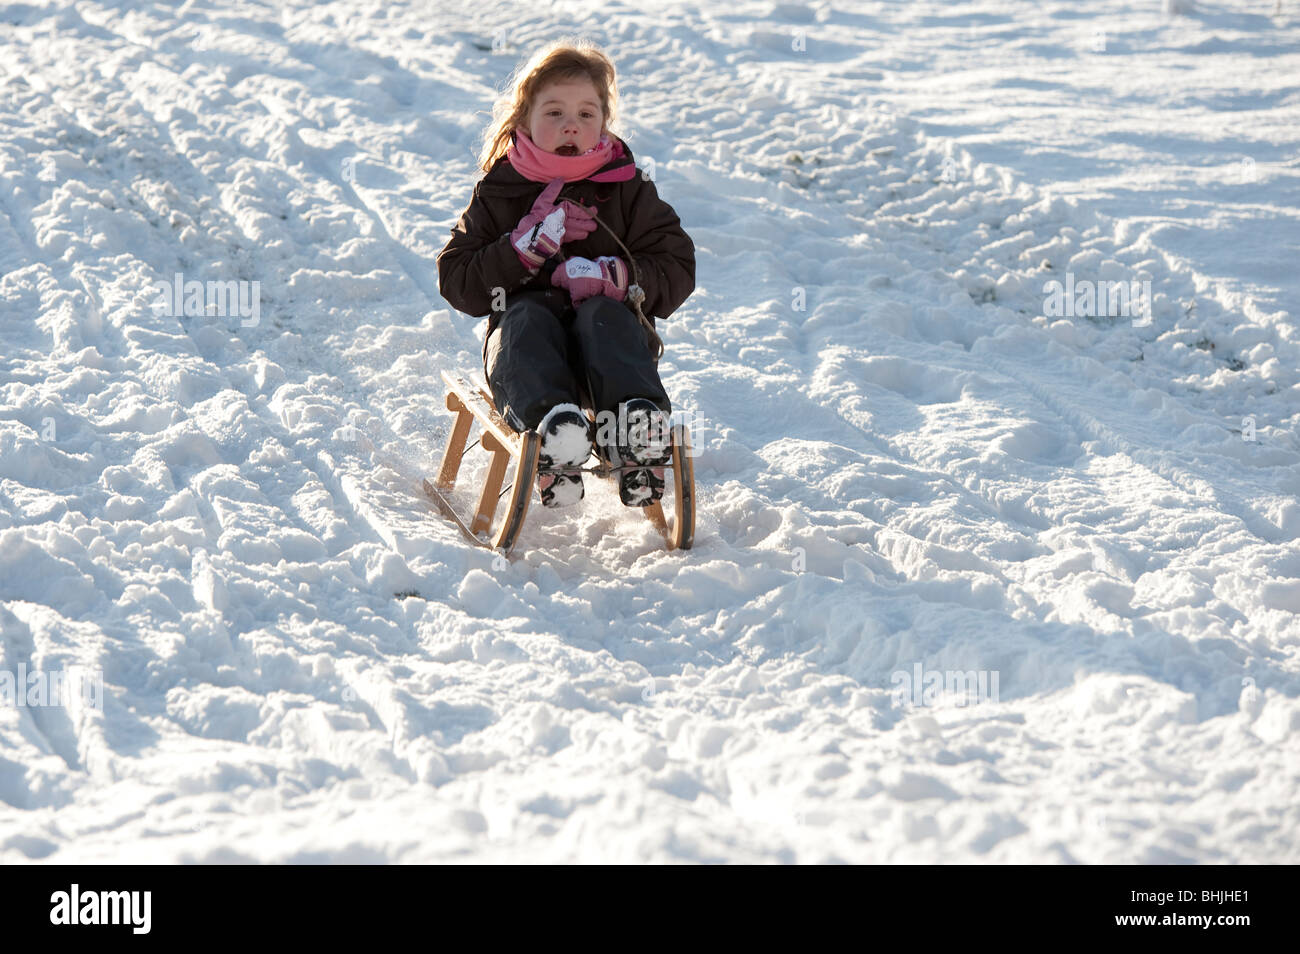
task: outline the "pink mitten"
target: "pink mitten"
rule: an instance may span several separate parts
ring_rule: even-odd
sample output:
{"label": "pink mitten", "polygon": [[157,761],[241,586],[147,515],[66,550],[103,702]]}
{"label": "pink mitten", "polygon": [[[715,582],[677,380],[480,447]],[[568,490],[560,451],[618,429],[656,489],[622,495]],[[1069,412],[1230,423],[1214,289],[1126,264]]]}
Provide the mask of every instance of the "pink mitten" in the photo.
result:
{"label": "pink mitten", "polygon": [[555,198],[564,186],[564,178],[557,177],[543,189],[527,214],[523,216],[511,234],[511,241],[521,262],[532,271],[538,271],[541,265],[557,251],[563,242],[585,238],[595,227],[594,218],[589,210],[566,199],[557,204]]}
{"label": "pink mitten", "polygon": [[578,257],[570,257],[559,265],[552,274],[551,285],[568,290],[572,301],[575,306],[580,302],[596,295],[605,295],[621,302],[625,297],[628,285],[628,269],[622,259],[614,256],[601,256],[594,260]]}

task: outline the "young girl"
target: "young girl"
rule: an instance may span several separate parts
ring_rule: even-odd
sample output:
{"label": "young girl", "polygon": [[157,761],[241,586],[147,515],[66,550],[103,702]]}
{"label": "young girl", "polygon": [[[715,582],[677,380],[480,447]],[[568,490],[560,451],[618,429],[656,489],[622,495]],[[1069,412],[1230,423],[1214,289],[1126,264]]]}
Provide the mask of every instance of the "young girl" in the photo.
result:
{"label": "young girl", "polygon": [[[484,173],[437,261],[441,295],[457,309],[472,316],[490,315],[483,352],[485,374],[498,412],[517,430],[536,429],[541,437],[540,465],[577,469],[592,452],[593,429],[579,406],[585,400],[597,414],[595,437],[612,463],[634,465],[620,472],[620,497],[625,505],[646,506],[663,495],[663,466],[669,458],[668,422],[671,406],[656,369],[661,346],[653,320],[670,316],[694,290],[694,246],[673,209],[659,197],[653,182],[639,173],[628,145],[610,130],[616,118],[618,93],[614,65],[594,44],[558,42],[543,48],[516,72],[510,91],[495,105],[480,158]],[[584,496],[581,474],[538,474],[542,503],[550,508],[575,503]],[[633,312],[637,290],[646,324]]]}

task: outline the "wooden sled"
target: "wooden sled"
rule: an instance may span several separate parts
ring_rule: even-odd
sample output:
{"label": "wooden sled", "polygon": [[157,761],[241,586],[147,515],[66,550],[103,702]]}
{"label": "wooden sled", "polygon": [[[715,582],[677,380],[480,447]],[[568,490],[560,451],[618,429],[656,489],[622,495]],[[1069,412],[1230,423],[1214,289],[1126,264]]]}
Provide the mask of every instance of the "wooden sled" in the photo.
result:
{"label": "wooden sled", "polygon": [[[447,386],[446,407],[457,414],[435,483],[424,479],[424,490],[440,511],[458,526],[467,539],[476,545],[508,554],[517,540],[528,511],[538,471],[540,437],[535,431],[517,432],[497,412],[487,391],[475,386],[462,375],[442,371],[442,377]],[[672,426],[671,460],[664,468],[671,471],[675,509],[671,526],[659,500],[640,508],[664,537],[669,550],[690,548],[693,541],[695,509],[693,469],[688,430],[682,423]],[[447,496],[454,488],[473,422],[481,426],[478,443],[492,455],[473,518],[467,523],[455,510]],[[507,471],[513,475],[505,515],[493,536],[492,528]],[[621,470],[602,457],[595,467],[583,468],[583,472],[613,478]]]}

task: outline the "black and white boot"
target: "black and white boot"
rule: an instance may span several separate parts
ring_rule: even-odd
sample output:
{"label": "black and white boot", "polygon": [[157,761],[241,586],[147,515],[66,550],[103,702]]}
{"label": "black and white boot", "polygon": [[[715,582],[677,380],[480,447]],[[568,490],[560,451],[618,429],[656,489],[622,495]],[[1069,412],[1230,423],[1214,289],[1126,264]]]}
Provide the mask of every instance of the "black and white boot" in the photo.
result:
{"label": "black and white boot", "polygon": [[590,423],[585,413],[576,404],[567,403],[557,405],[548,412],[536,428],[540,438],[537,484],[543,506],[556,508],[575,504],[585,497],[582,474],[556,474],[544,472],[549,468],[580,468],[589,458],[592,448]]}
{"label": "black and white boot", "polygon": [[667,415],[650,400],[643,398],[632,398],[620,406],[618,444],[617,451],[622,463],[645,465],[621,471],[619,477],[619,495],[623,505],[645,507],[662,498],[665,489],[664,466],[671,460],[671,429]]}

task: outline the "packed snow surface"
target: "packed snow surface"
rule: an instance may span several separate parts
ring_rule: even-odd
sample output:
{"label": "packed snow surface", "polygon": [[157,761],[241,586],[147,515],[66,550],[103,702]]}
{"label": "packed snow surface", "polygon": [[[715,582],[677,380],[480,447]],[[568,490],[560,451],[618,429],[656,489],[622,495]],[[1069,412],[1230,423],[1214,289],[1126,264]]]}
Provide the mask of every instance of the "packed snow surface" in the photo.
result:
{"label": "packed snow surface", "polygon": [[[121,2],[56,2],[0,7],[0,861],[1300,862],[1300,228],[1300,13],[1291,2],[1011,2],[697,3]],[[474,153],[497,89],[536,44],[578,30],[606,46],[621,71],[623,135],[697,244],[697,292],[665,323],[662,373],[676,408],[692,416],[699,511],[695,549],[673,554],[606,480],[566,512],[534,506],[511,561],[469,545],[420,493],[449,431],[440,372],[478,373],[484,320],[456,313],[439,295],[434,260],[477,180]],[[1105,313],[1088,302],[1109,286],[1138,289],[1138,313]],[[4,688],[79,673],[57,705]],[[470,454],[457,498],[470,509],[483,456]],[[1051,282],[1088,296],[1063,315]]]}

